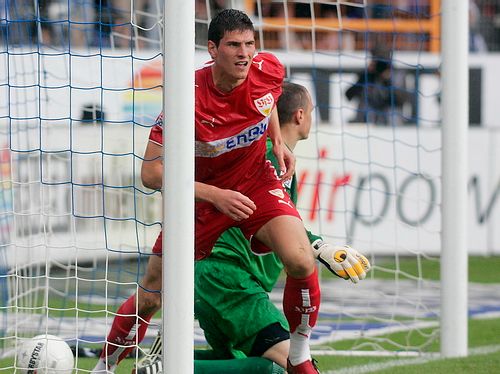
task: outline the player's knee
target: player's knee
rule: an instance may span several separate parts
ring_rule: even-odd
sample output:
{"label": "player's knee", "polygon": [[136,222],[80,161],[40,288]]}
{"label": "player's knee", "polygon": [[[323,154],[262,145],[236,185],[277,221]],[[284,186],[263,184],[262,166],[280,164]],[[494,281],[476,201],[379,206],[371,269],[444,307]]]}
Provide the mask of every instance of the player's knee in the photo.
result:
{"label": "player's knee", "polygon": [[296,265],[294,266],[290,266],[286,268],[286,270],[287,274],[293,278],[300,279],[306,278],[307,277],[311,274],[313,273],[313,268],[311,268],[304,266],[300,265]]}
{"label": "player's knee", "polygon": [[286,270],[289,276],[293,277],[298,279],[307,277],[313,273],[315,266],[315,262],[314,258],[311,253],[303,256],[297,256],[294,261],[288,262],[286,265]]}

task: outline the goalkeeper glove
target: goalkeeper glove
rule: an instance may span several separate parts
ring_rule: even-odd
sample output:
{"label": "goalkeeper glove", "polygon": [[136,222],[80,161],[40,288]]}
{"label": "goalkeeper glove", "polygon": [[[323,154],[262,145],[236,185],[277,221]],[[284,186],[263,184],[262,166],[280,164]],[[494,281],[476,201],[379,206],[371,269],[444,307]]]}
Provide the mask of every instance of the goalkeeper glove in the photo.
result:
{"label": "goalkeeper glove", "polygon": [[312,244],[314,256],[334,274],[344,279],[350,279],[353,283],[357,283],[360,280],[365,278],[370,268],[370,264],[367,258],[354,249],[349,246],[334,246],[319,239]]}

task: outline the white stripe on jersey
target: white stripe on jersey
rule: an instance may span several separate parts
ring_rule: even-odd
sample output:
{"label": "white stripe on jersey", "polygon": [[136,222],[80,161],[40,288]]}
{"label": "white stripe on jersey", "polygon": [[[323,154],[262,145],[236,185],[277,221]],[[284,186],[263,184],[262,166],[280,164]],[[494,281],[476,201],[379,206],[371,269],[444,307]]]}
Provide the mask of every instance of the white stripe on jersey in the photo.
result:
{"label": "white stripe on jersey", "polygon": [[269,117],[267,117],[257,124],[248,126],[248,127],[240,131],[239,133],[229,137],[208,142],[201,141],[197,140],[195,143],[195,156],[198,157],[214,158],[236,149],[247,147],[251,145],[263,137],[267,129],[269,121]]}

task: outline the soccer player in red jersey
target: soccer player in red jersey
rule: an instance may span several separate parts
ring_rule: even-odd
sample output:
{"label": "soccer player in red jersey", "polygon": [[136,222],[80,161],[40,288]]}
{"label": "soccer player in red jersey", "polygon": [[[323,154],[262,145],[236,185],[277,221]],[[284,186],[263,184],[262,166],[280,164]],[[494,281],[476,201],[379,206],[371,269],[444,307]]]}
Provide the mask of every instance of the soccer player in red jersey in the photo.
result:
{"label": "soccer player in red jersey", "polygon": [[[211,350],[195,350],[195,373],[250,373],[275,374],[282,373],[287,364],[289,341],[288,323],[282,313],[269,298],[268,294],[276,283],[284,266],[274,253],[261,256],[251,253],[250,244],[238,228],[234,227],[226,231],[220,236],[211,253],[206,259],[197,262],[195,274],[195,315],[204,331]],[[282,137],[287,147],[292,151],[298,142],[308,137],[312,121],[313,104],[310,95],[304,86],[288,82],[283,84],[283,91],[277,103]],[[323,241],[321,237],[308,231],[308,235],[315,257],[337,276],[355,283],[363,279],[370,267],[368,259],[349,246],[334,246]],[[138,374],[152,374],[162,372],[162,343],[160,333],[153,343],[148,354],[137,363],[136,369]],[[285,184],[287,191],[293,202],[297,201],[297,180],[295,174],[290,183]],[[161,142],[161,125],[156,125],[152,130],[155,140],[147,147],[156,147],[157,142]],[[272,144],[268,138],[267,145],[267,157],[279,171],[272,149]],[[154,158],[161,158],[161,152]],[[161,172],[156,179],[161,180]]]}
{"label": "soccer player in red jersey", "polygon": [[[254,253],[276,253],[284,264],[287,276],[283,300],[283,309],[290,328],[290,345],[287,369],[289,373],[317,373],[310,356],[309,337],[319,312],[320,292],[315,261],[306,232],[299,214],[282,185],[294,172],[294,158],[282,141],[275,105],[280,95],[284,74],[283,65],[270,53],[255,53],[254,29],[251,20],[242,12],[231,8],[219,13],[210,23],[208,39],[208,50],[213,61],[196,72],[195,130],[195,152],[196,160],[195,181],[196,208],[195,259],[201,260],[209,255],[220,234],[230,227],[239,227],[250,243]],[[149,320],[158,306],[158,298],[147,292],[148,285],[158,281],[160,261],[149,261],[147,272],[151,278],[145,280],[137,295],[142,309],[134,319],[137,301],[134,295],[122,305],[118,311],[101,359],[95,369],[95,374],[112,368],[128,351],[127,345],[133,345],[144,336]],[[280,180],[271,163],[266,160],[266,136],[272,140],[274,153],[281,170],[285,171]],[[154,254],[161,252],[162,242],[160,234],[153,250]],[[142,178],[146,186],[157,189],[162,186],[147,185],[148,176],[143,167]],[[152,160],[146,151],[145,160]]]}
{"label": "soccer player in red jersey", "polygon": [[[290,327],[290,347],[288,361],[288,373],[317,373],[310,359],[309,337],[317,319],[320,302],[320,292],[315,262],[305,228],[298,212],[283,187],[283,183],[293,175],[294,169],[293,155],[285,147],[281,137],[278,118],[275,105],[280,95],[285,69],[273,54],[256,52],[253,24],[245,13],[232,9],[226,9],[218,14],[210,23],[208,34],[208,51],[213,61],[197,71],[195,77],[196,90],[195,101],[196,211],[195,257],[198,261],[208,256],[220,234],[230,227],[239,227],[250,242],[253,252],[266,253],[272,251],[278,255],[284,265],[287,275],[283,299],[283,308]],[[274,153],[282,170],[287,171],[279,178],[270,162],[266,160],[266,136],[272,140]]]}

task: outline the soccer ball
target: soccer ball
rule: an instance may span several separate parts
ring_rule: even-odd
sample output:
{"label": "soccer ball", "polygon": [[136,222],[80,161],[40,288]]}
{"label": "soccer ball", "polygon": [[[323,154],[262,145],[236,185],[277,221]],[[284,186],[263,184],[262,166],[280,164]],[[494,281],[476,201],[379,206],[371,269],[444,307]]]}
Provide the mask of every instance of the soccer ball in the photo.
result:
{"label": "soccer ball", "polygon": [[74,366],[74,358],[71,349],[67,343],[59,337],[52,335],[48,335],[42,334],[26,340],[18,347],[17,354],[17,372],[24,374],[71,374]]}

